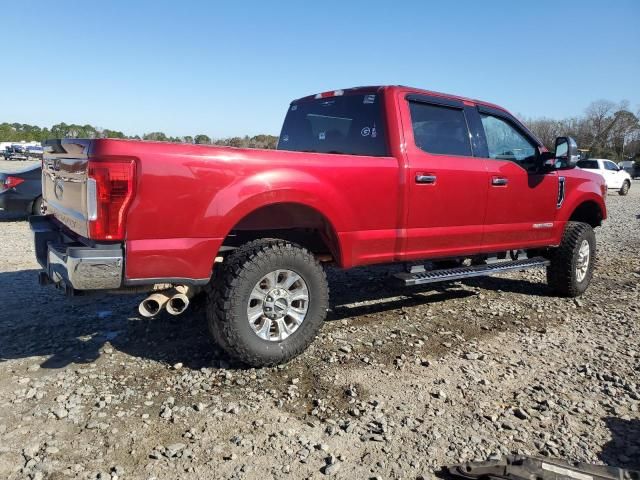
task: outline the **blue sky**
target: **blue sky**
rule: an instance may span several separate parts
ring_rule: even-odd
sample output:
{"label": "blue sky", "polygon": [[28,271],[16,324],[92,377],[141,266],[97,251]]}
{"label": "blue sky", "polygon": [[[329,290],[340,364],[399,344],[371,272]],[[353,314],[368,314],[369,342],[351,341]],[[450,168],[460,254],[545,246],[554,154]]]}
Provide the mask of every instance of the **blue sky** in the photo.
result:
{"label": "blue sky", "polygon": [[640,0],[580,1],[346,1],[174,1],[30,1],[0,0],[3,69],[0,78],[0,121],[49,125],[59,122],[88,123],[133,134],[159,130],[171,135],[206,134],[215,137],[263,133],[277,134],[290,99],[325,90],[368,84],[403,84],[493,101],[521,115],[563,117],[580,114],[590,101],[604,98],[616,101],[627,99],[635,110],[640,106]]}

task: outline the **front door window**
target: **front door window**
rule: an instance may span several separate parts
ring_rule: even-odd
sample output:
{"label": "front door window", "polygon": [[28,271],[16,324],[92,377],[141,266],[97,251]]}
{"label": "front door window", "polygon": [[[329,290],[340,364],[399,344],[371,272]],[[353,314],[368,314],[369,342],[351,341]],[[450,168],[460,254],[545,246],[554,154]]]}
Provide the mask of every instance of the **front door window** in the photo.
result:
{"label": "front door window", "polygon": [[495,116],[485,114],[481,114],[481,119],[483,127],[485,131],[489,153],[489,157],[493,159],[506,160],[515,162],[526,170],[531,171],[535,169],[535,161],[537,153],[536,145],[531,142],[526,136],[505,120]]}

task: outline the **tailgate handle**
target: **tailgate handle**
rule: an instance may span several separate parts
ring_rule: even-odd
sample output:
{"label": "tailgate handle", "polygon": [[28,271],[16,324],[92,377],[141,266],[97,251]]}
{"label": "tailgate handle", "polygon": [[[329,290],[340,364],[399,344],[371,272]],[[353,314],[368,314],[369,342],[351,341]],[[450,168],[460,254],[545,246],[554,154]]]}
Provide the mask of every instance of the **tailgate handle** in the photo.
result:
{"label": "tailgate handle", "polygon": [[435,175],[421,174],[417,174],[415,178],[416,183],[425,184],[435,184],[437,178]]}

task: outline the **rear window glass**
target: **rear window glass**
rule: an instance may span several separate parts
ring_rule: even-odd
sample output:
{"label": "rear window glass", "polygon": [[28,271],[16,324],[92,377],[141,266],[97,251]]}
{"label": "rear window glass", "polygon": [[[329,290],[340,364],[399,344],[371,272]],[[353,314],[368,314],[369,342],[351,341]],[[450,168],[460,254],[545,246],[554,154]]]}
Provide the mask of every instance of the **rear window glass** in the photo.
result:
{"label": "rear window glass", "polygon": [[382,99],[380,94],[338,96],[294,103],[290,106],[283,125],[278,145],[278,150],[375,156],[388,156],[388,151],[386,142],[382,111]]}
{"label": "rear window glass", "polygon": [[472,155],[468,129],[463,111],[458,109],[415,102],[410,102],[410,108],[414,138],[417,147],[429,153],[468,156]]}
{"label": "rear window glass", "polygon": [[577,166],[580,168],[587,169],[598,169],[598,162],[594,160],[582,160],[577,162]]}

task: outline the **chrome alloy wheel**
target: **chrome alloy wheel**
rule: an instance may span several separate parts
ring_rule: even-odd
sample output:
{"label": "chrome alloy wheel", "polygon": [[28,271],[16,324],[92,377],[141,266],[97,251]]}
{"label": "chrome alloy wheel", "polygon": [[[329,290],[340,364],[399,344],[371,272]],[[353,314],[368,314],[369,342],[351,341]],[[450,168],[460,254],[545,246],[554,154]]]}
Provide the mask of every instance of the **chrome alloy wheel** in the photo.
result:
{"label": "chrome alloy wheel", "polygon": [[590,247],[589,243],[586,239],[582,241],[579,249],[576,264],[576,280],[581,283],[585,278],[587,274],[589,268],[590,258]]}
{"label": "chrome alloy wheel", "polygon": [[307,285],[300,275],[290,270],[275,270],[262,277],[256,284],[251,292],[247,308],[248,320],[253,330],[261,339],[269,341],[283,341],[297,330],[305,319],[309,306],[309,293]]}

